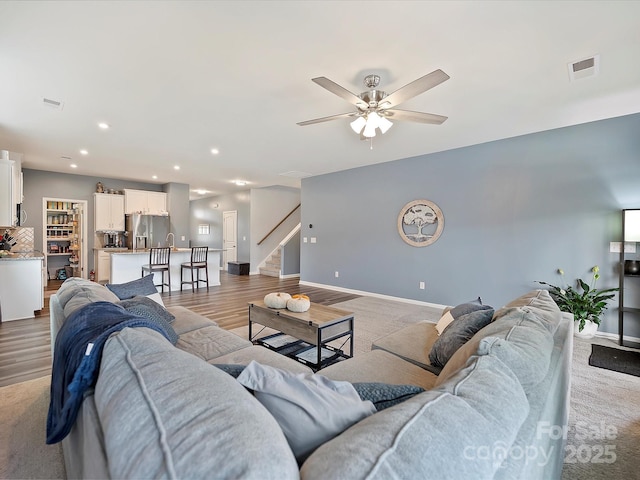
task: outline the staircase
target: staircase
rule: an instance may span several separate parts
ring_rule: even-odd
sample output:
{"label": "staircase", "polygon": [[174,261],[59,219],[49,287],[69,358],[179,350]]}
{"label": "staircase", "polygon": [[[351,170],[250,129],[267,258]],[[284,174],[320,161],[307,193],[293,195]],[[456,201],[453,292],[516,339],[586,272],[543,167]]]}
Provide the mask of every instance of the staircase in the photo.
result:
{"label": "staircase", "polygon": [[265,266],[259,268],[260,274],[279,278],[281,274],[281,249],[279,248],[278,250],[268,257],[265,263]]}

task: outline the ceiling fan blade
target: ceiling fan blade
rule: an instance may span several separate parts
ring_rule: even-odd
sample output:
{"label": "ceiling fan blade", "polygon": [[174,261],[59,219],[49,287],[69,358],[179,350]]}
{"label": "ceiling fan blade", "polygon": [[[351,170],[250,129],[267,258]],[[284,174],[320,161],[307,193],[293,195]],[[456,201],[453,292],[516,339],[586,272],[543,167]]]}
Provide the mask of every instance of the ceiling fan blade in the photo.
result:
{"label": "ceiling fan blade", "polygon": [[335,115],[319,118],[301,122],[297,122],[297,125],[303,126],[320,123],[348,117],[352,117],[357,115],[357,112],[352,112],[350,113],[346,113]]}
{"label": "ceiling fan blade", "polygon": [[367,103],[363,101],[360,97],[351,92],[329,79],[325,77],[318,77],[312,79],[312,81],[350,103],[358,107],[367,108]]}
{"label": "ceiling fan blade", "polygon": [[448,117],[435,114],[427,113],[396,109],[383,110],[383,112],[385,117],[391,120],[395,120],[410,121],[428,124],[433,124],[438,125],[443,123]]}
{"label": "ceiling fan blade", "polygon": [[381,108],[386,109],[402,103],[438,85],[449,79],[450,77],[440,69],[438,69],[402,87],[384,98],[380,101],[378,106]]}

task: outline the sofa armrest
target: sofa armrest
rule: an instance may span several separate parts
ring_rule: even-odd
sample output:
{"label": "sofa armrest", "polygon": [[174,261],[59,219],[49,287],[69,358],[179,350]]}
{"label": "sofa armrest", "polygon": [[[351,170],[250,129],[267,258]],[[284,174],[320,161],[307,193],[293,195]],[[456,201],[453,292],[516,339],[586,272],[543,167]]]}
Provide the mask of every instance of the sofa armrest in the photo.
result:
{"label": "sofa armrest", "polygon": [[51,353],[53,358],[55,347],[55,343],[58,331],[59,331],[65,319],[64,316],[64,312],[61,306],[57,295],[53,294],[50,298],[49,304],[50,316],[50,324],[51,346]]}

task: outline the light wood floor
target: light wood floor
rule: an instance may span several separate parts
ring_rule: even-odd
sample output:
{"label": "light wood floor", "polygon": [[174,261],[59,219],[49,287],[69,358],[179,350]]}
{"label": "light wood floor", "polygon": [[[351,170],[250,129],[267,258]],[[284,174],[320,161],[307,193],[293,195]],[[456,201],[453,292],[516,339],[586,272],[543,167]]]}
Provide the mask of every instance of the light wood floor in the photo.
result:
{"label": "light wood floor", "polygon": [[[210,287],[209,293],[202,287],[193,294],[190,289],[182,292],[163,293],[162,298],[166,306],[182,305],[217,322],[222,328],[231,329],[248,324],[248,301],[262,299],[268,292],[283,291],[291,294],[302,293],[308,294],[313,302],[328,305],[356,298],[356,295],[299,285],[298,278],[281,280],[274,277],[259,275],[243,276],[231,275],[221,271],[221,286]],[[36,318],[0,323],[0,387],[50,375],[51,367],[48,299],[60,285],[61,281],[50,281],[45,293],[45,307]]]}

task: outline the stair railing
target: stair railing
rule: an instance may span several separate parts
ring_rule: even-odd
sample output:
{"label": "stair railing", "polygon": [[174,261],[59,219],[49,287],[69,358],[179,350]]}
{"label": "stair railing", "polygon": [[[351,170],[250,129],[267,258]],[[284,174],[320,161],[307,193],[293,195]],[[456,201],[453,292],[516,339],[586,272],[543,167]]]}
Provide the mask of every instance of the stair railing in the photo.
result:
{"label": "stair railing", "polygon": [[261,245],[277,228],[281,225],[299,208],[300,208],[301,204],[298,204],[295,208],[288,213],[285,217],[266,234],[257,244],[257,245]]}

